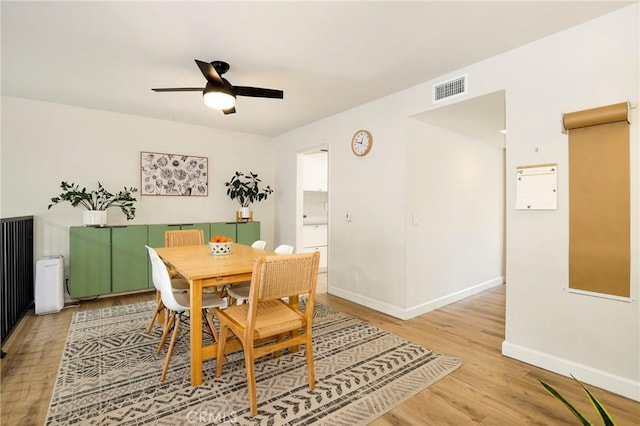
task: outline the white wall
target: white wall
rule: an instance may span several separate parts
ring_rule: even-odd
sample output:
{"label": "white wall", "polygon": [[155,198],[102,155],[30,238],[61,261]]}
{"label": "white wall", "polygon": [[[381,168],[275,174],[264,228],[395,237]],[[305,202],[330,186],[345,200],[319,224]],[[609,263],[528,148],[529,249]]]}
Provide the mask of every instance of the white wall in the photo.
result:
{"label": "white wall", "polygon": [[409,124],[410,139],[407,159],[408,181],[406,247],[407,258],[406,305],[412,316],[426,312],[504,282],[504,187],[504,150],[494,144],[462,135],[410,119]]}
{"label": "white wall", "polygon": [[[433,84],[464,73],[469,74],[469,93],[451,103],[505,89],[506,95],[507,148],[506,153],[507,292],[506,335],[503,354],[564,374],[572,373],[582,380],[640,401],[640,317],[637,299],[639,294],[639,187],[638,108],[632,111],[631,142],[632,267],[631,291],[634,301],[629,303],[565,293],[568,278],[567,137],[560,132],[561,113],[627,101],[639,104],[639,11],[637,3],[593,21],[454,72],[415,87],[296,130],[276,138],[277,183],[288,196],[277,199],[276,239],[295,236],[295,154],[322,140],[328,142],[330,159],[329,218],[329,289],[333,293],[399,317],[410,315],[422,306],[437,305],[439,299],[451,299],[461,292],[459,284],[418,283],[421,264],[415,260],[417,246],[405,236],[412,234],[411,213],[415,203],[408,181],[415,173],[411,151],[418,129],[407,126],[408,117],[434,108],[430,101]],[[559,164],[559,208],[552,211],[515,211],[515,169],[519,165],[555,162]],[[349,142],[354,131],[363,128],[373,131],[373,149],[366,158],[356,158],[350,153]],[[468,291],[492,278],[492,271],[479,271],[474,278],[465,278]],[[439,273],[449,279],[458,272],[453,267]],[[480,240],[470,235],[469,243],[477,248]],[[452,256],[445,260],[449,266],[460,260]],[[345,222],[345,213],[350,212],[353,222]],[[436,213],[444,218],[444,209]]]}
{"label": "white wall", "polygon": [[[128,221],[119,209],[108,209],[108,225],[234,221],[237,203],[227,197],[224,182],[229,180],[235,171],[253,171],[274,188],[273,143],[270,138],[140,117],[9,97],[2,97],[2,170],[1,217],[35,215],[35,258],[62,253],[68,268],[69,239],[68,227],[82,225],[82,208],[73,208],[67,203],[55,205],[48,211],[49,199],[60,194],[60,182],[64,180],[94,188],[98,180],[108,189],[114,191],[126,186],[134,186],[140,190],[140,151],[147,151],[203,156],[209,159],[209,196],[203,197],[140,196],[138,191],[137,213],[134,221]],[[253,205],[254,218],[261,222],[262,238],[273,244],[274,196]],[[273,196],[278,194],[279,189],[276,185]]]}
{"label": "white wall", "polygon": [[[412,317],[491,286],[502,284],[504,225],[503,177],[504,171],[503,152],[489,145],[406,118],[425,108],[421,91],[407,91],[296,130],[277,138],[275,146],[280,185],[296,182],[295,162],[284,160],[307,150],[313,141],[321,140],[329,143],[329,281],[331,293],[403,319]],[[353,133],[363,127],[373,133],[373,147],[370,154],[360,159],[351,153],[350,143]],[[467,162],[473,173],[460,180],[461,174],[452,175],[448,181],[424,179],[435,169],[446,168],[449,161]],[[277,238],[295,234],[294,222],[285,217],[297,202],[293,197],[286,203],[278,201],[278,219]],[[441,245],[445,235],[439,234],[445,230],[457,229],[456,238],[462,238],[461,230],[466,229],[465,242],[457,250],[444,252]],[[453,190],[470,183],[483,190],[474,195],[474,200],[482,199],[481,206],[469,211],[467,194],[456,194]],[[425,256],[438,252],[438,267],[424,273]],[[413,212],[422,217],[420,226],[412,226]],[[484,171],[489,179],[477,180],[479,170]],[[445,225],[432,220],[434,214],[446,221]],[[493,216],[490,223],[478,219]],[[435,207],[445,201],[445,209]]]}
{"label": "white wall", "polygon": [[[639,101],[639,13],[637,4],[505,55],[502,69],[508,82],[507,95],[507,170],[513,172],[518,165],[546,162],[558,162],[559,180],[558,210],[545,212],[507,210],[507,301],[505,354],[565,374],[572,373],[579,378],[640,401],[640,313],[637,300],[639,295],[639,209],[638,205],[640,157],[638,147],[638,109],[632,111],[630,132],[631,158],[631,291],[634,301],[629,303],[566,293],[568,270],[568,163],[567,136],[559,132],[561,113],[613,104],[628,100],[637,105]],[[515,179],[510,177],[507,188],[507,206],[514,206]]]}
{"label": "white wall", "polygon": [[[329,276],[331,291],[380,310],[400,316],[404,314],[404,241],[398,237],[404,235],[406,137],[398,136],[396,130],[405,121],[403,117],[388,117],[383,112],[387,107],[379,103],[370,103],[352,112],[329,118],[278,137],[275,144],[278,183],[292,189],[287,200],[278,199],[276,238],[290,238],[295,236],[297,218],[290,216],[295,209],[296,203],[294,187],[297,181],[296,155],[322,143],[329,146]],[[350,147],[351,137],[359,128],[371,130],[373,137],[373,149],[368,156],[361,158],[354,156]],[[348,213],[352,219],[349,223],[345,218]]]}

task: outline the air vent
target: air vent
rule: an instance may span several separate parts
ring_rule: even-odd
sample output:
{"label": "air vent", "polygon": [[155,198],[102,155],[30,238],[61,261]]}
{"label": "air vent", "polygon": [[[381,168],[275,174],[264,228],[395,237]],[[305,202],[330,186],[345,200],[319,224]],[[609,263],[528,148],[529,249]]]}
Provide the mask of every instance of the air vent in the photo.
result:
{"label": "air vent", "polygon": [[434,85],[433,90],[433,101],[436,102],[440,101],[444,99],[463,94],[465,94],[467,90],[467,77],[466,75],[445,82]]}

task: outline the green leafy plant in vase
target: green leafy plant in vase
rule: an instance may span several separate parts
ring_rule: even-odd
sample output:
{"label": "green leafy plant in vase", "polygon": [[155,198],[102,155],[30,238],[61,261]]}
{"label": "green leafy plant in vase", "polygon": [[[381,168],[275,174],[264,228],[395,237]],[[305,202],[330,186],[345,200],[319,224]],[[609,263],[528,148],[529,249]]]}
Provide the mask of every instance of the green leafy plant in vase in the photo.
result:
{"label": "green leafy plant in vase", "polygon": [[[134,219],[136,210],[134,204],[137,200],[132,195],[139,190],[134,187],[124,189],[116,193],[112,193],[106,190],[100,182],[98,182],[98,189],[88,191],[85,187],[81,188],[76,184],[63,181],[60,186],[63,192],[56,197],[51,198],[51,204],[48,205],[48,209],[57,204],[64,202],[69,202],[73,207],[82,206],[88,209],[84,216],[84,224],[102,226],[106,224],[106,209],[113,207],[119,208],[125,215],[128,221]],[[100,214],[93,214],[93,212],[103,212]]]}
{"label": "green leafy plant in vase", "polygon": [[227,188],[227,194],[232,200],[236,200],[240,204],[240,208],[238,216],[239,219],[246,220],[251,217],[250,206],[255,202],[260,202],[266,200],[269,195],[273,193],[273,189],[268,185],[262,187],[262,182],[257,173],[250,172],[246,174],[236,171],[232,178],[224,184]]}

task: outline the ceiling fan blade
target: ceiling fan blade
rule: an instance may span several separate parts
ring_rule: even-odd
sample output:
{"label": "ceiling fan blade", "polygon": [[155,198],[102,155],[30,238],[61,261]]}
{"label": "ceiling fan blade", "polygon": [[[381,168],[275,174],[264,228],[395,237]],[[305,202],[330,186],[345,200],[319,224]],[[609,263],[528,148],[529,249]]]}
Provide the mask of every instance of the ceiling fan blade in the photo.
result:
{"label": "ceiling fan blade", "polygon": [[153,88],[150,90],[157,92],[167,92],[186,91],[198,91],[202,92],[205,88],[188,88],[184,87],[186,88]]}
{"label": "ceiling fan blade", "polygon": [[231,107],[231,108],[223,110],[223,113],[226,115],[236,113],[235,107]]}
{"label": "ceiling fan blade", "polygon": [[210,63],[204,62],[196,59],[195,61],[202,73],[204,75],[208,82],[215,84],[224,86],[224,83],[221,77],[215,69]]}
{"label": "ceiling fan blade", "polygon": [[234,86],[235,93],[239,96],[256,97],[270,98],[283,99],[284,95],[282,90],[271,89],[261,88],[242,86]]}

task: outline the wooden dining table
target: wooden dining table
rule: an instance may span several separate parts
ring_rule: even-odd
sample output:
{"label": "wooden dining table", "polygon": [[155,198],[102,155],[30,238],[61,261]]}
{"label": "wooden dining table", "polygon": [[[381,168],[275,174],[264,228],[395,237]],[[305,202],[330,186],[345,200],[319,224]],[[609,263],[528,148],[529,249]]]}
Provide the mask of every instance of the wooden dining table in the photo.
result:
{"label": "wooden dining table", "polygon": [[[217,343],[203,345],[202,331],[203,323],[200,313],[202,309],[202,289],[208,287],[222,287],[228,284],[250,281],[255,259],[264,256],[274,255],[275,253],[250,247],[242,244],[233,243],[230,255],[213,255],[208,245],[156,248],[155,250],[163,261],[186,279],[190,285],[190,305],[191,311],[190,322],[191,386],[199,386],[203,381],[203,362],[208,359],[215,358],[217,353]],[[237,338],[234,342],[227,342],[225,353],[233,352],[242,349]]]}

